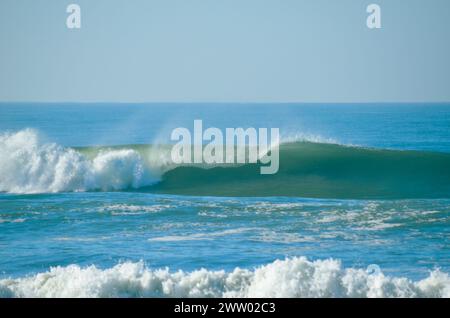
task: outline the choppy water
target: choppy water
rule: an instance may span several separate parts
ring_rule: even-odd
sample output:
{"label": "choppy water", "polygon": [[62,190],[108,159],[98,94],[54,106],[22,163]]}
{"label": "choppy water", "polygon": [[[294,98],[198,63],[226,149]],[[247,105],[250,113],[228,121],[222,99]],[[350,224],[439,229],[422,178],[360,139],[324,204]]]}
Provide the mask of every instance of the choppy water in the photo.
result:
{"label": "choppy water", "polygon": [[[186,296],[383,297],[450,297],[450,164],[450,105],[249,105],[158,105],[2,105],[0,109],[0,284],[0,296],[87,296],[92,297]],[[286,141],[302,141],[281,146],[280,174],[261,180],[254,166],[204,170],[200,168],[168,168],[164,156],[156,155],[154,145],[165,144],[172,128],[183,126],[190,127],[197,117],[216,127],[279,127]],[[373,263],[381,268],[382,273],[373,270]]]}

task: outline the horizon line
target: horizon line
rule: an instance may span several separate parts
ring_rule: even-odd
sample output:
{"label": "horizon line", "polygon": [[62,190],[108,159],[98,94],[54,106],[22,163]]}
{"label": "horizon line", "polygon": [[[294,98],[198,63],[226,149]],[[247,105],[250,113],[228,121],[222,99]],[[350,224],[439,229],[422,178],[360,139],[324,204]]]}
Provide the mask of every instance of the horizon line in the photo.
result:
{"label": "horizon line", "polygon": [[269,104],[288,104],[292,105],[297,104],[335,104],[333,105],[352,104],[366,105],[375,104],[450,104],[450,101],[364,101],[344,102],[340,101],[338,102],[326,101],[322,102],[314,101],[316,102],[300,101],[129,101],[131,102],[125,101],[0,101],[0,104],[75,104],[79,105],[88,104],[121,104],[142,105],[159,104],[176,105],[203,104]]}

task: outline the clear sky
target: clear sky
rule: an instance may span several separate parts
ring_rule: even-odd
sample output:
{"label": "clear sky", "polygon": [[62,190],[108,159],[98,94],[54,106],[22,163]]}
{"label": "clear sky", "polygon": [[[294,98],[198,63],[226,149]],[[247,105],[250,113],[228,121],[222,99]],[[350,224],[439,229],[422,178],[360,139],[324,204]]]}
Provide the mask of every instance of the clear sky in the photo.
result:
{"label": "clear sky", "polygon": [[[80,102],[97,101],[120,102],[230,102],[393,102],[450,101],[450,0],[444,0],[151,0],[0,0],[0,101],[59,101]],[[366,6],[371,3],[380,4],[382,11],[382,30],[369,30],[366,26]],[[66,6],[74,2],[81,6],[82,29],[72,31],[66,27]]]}

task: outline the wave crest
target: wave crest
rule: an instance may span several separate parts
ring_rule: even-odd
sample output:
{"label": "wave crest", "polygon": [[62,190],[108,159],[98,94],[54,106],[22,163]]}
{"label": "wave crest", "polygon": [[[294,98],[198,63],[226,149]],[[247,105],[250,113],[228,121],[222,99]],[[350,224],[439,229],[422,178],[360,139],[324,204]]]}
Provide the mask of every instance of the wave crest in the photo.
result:
{"label": "wave crest", "polygon": [[66,148],[56,144],[44,142],[37,132],[27,129],[16,133],[0,134],[0,192],[21,193],[37,193],[79,191],[101,191],[139,189],[146,192],[197,196],[258,197],[276,196],[349,199],[377,199],[448,198],[450,193],[450,153],[415,151],[404,151],[362,148],[329,143],[305,142],[282,143],[279,148],[280,164],[278,173],[270,176],[260,174],[260,164],[185,164],[177,165],[171,161],[171,145],[133,145]]}
{"label": "wave crest", "polygon": [[82,268],[77,265],[72,265],[65,267],[56,267],[47,272],[24,278],[0,280],[0,297],[172,297],[286,297],[290,298],[309,297],[450,297],[450,278],[448,274],[435,270],[424,280],[414,282],[406,278],[392,278],[381,273],[372,275],[361,269],[344,269],[340,261],[331,259],[326,260],[310,261],[303,257],[281,260],[250,270],[236,268],[232,272],[220,271],[210,271],[202,269],[191,272],[172,272],[168,269],[150,270],[142,262],[134,263],[128,262],[103,270],[93,266]]}

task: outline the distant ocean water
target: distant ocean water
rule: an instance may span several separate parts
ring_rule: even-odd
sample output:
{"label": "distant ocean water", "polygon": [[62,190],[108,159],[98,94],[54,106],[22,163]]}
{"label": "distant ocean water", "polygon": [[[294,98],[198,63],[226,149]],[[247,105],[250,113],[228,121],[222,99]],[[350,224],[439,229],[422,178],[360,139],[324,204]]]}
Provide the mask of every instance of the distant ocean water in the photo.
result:
{"label": "distant ocean water", "polygon": [[[224,297],[450,297],[450,104],[297,105],[293,104],[179,104],[22,104],[0,104],[0,297],[40,296],[137,297],[143,296]],[[177,127],[192,128],[193,119],[202,119],[206,127],[279,127],[281,132],[280,171],[274,176],[261,176],[257,165],[222,167],[173,167],[169,159],[170,131]],[[382,271],[372,273],[373,264]]]}

